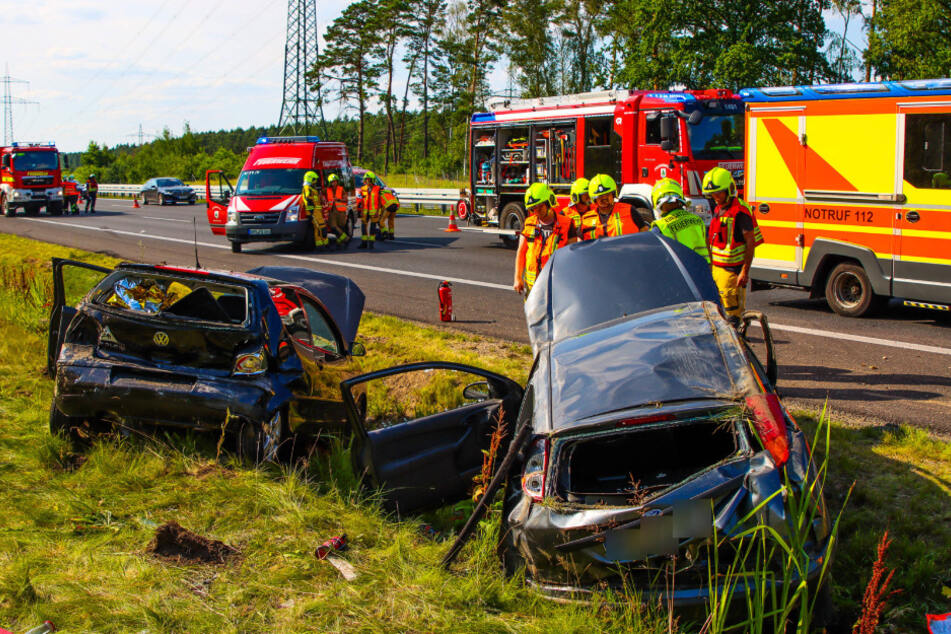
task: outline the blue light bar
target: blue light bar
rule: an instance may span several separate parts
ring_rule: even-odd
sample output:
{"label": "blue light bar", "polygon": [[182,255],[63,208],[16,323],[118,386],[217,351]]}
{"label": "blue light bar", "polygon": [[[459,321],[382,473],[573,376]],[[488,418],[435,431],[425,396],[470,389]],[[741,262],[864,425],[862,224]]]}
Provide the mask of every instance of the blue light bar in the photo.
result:
{"label": "blue light bar", "polygon": [[738,93],[745,102],[812,101],[842,99],[921,96],[925,94],[942,95],[951,95],[951,80],[944,78],[919,80],[901,81],[861,82],[807,86],[796,86],[753,88],[745,88]]}
{"label": "blue light bar", "polygon": [[300,136],[278,137],[268,137],[260,137],[256,142],[257,145],[268,144],[279,144],[302,143],[317,143],[321,142],[320,138],[316,136]]}

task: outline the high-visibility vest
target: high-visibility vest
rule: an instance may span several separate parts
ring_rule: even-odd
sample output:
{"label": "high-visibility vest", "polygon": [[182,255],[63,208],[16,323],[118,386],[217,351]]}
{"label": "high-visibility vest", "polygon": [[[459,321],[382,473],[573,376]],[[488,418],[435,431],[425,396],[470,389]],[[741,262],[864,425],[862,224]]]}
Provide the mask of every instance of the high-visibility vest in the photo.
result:
{"label": "high-visibility vest", "polygon": [[304,183],[301,195],[302,209],[305,213],[301,220],[313,215],[318,204],[318,188],[305,184]]}
{"label": "high-visibility vest", "polygon": [[685,209],[673,209],[661,218],[653,222],[651,226],[658,228],[661,234],[686,246],[705,258],[709,264],[711,259],[707,243],[705,222],[697,215]]}
{"label": "high-visibility vest", "polygon": [[335,187],[331,186],[326,188],[326,198],[336,212],[347,212],[347,203],[348,203],[346,191],[342,185],[338,185]]}
{"label": "high-visibility vest", "polygon": [[93,179],[89,179],[86,184],[87,188],[86,189],[87,193],[98,193],[98,185],[97,181]]}
{"label": "high-visibility vest", "polygon": [[525,257],[526,257],[524,273],[526,285],[530,291],[538,276],[555,250],[567,244],[572,227],[571,221],[563,216],[556,214],[551,232],[546,239],[540,228],[537,215],[533,214],[526,219],[524,228],[521,235],[525,237],[528,246]]}
{"label": "high-visibility vest", "polygon": [[709,244],[712,264],[721,267],[731,267],[742,265],[746,256],[746,244],[744,238],[734,243],[734,229],[736,216],[740,213],[746,213],[752,220],[754,235],[754,247],[764,242],[761,232],[752,209],[749,205],[737,197],[733,197],[726,207],[717,206],[714,216],[709,229]]}
{"label": "high-visibility vest", "polygon": [[381,208],[380,191],[380,187],[376,185],[371,186],[364,184],[362,187],[362,196],[363,214],[367,216],[371,219],[376,219],[379,215]]}
{"label": "high-visibility vest", "polygon": [[574,226],[578,235],[581,236],[582,218],[582,213],[578,211],[575,205],[571,205],[558,210],[558,214],[570,220]]}
{"label": "high-visibility vest", "polygon": [[381,195],[381,208],[389,211],[392,206],[394,211],[399,210],[399,201],[396,195],[391,190],[382,190]]}
{"label": "high-visibility vest", "polygon": [[612,212],[604,223],[602,223],[596,206],[582,216],[582,239],[586,240],[630,234],[639,232],[640,228],[633,218],[635,211],[631,205],[625,203],[615,202]]}

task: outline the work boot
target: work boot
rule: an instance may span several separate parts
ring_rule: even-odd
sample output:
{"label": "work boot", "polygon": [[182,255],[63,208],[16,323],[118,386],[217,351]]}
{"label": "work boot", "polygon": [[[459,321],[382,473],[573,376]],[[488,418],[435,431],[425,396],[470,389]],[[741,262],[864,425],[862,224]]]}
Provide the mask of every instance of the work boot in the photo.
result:
{"label": "work boot", "polygon": [[366,249],[368,248],[367,243],[369,243],[365,240],[362,240],[360,246],[359,245],[358,249]]}
{"label": "work boot", "polygon": [[374,250],[375,248],[375,241],[369,241],[369,248],[370,250]]}

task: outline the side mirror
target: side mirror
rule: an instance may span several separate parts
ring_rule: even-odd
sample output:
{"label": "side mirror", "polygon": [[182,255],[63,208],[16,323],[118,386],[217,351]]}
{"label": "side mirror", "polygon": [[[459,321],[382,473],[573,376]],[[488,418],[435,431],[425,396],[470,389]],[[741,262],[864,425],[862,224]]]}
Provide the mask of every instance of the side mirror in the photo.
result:
{"label": "side mirror", "polygon": [[68,169],[70,168],[70,164],[68,156],[64,154],[62,154],[63,162],[63,167],[64,169]]}
{"label": "side mirror", "polygon": [[662,141],[671,141],[675,138],[677,130],[676,129],[677,119],[670,116],[664,116],[660,122],[660,134]]}
{"label": "side mirror", "polygon": [[367,352],[365,345],[361,342],[352,342],[350,348],[350,353],[351,357],[362,357],[366,356]]}
{"label": "side mirror", "polygon": [[0,160],[0,167],[7,169],[10,167],[10,156],[10,154],[3,155],[2,160]]}
{"label": "side mirror", "polygon": [[703,118],[703,114],[701,110],[695,110],[691,112],[687,120],[689,125],[697,125],[701,122]]}
{"label": "side mirror", "polygon": [[479,401],[479,402],[487,400],[491,396],[491,392],[489,384],[487,381],[480,381],[467,385],[463,391],[463,397],[469,400]]}
{"label": "side mirror", "polygon": [[666,139],[661,142],[661,149],[668,152],[672,151],[674,146],[672,141],[668,139]]}

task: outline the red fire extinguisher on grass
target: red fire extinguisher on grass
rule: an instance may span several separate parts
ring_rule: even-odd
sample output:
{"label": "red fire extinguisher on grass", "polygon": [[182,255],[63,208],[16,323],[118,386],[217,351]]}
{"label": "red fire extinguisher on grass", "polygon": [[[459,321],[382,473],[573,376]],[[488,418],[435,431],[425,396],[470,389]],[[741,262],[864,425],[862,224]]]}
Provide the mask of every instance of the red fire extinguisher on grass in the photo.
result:
{"label": "red fire extinguisher on grass", "polygon": [[453,312],[451,283],[447,281],[443,281],[439,286],[437,291],[439,302],[440,320],[445,322],[454,320]]}

